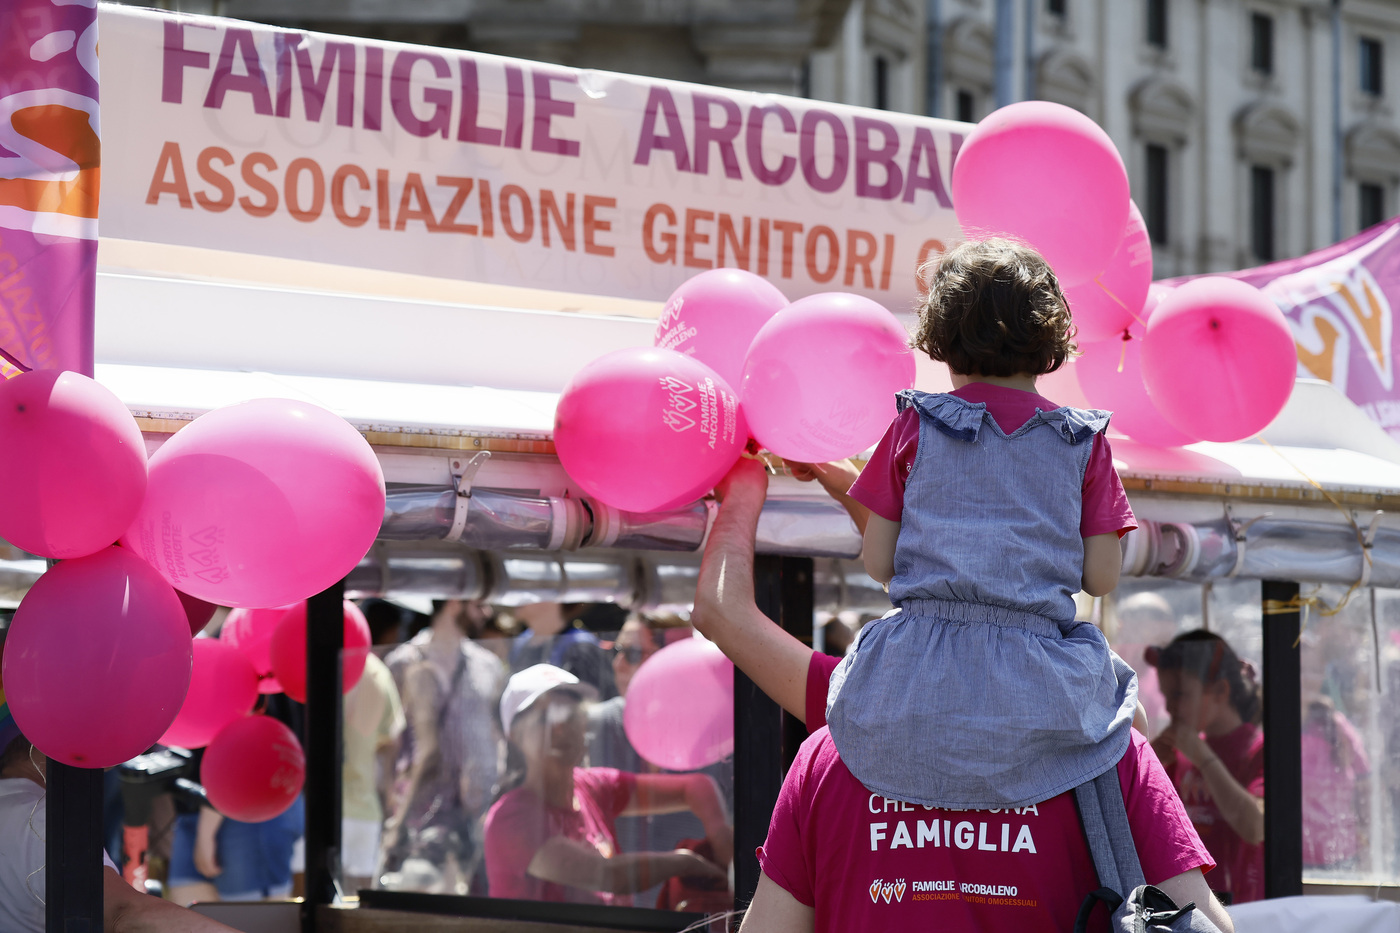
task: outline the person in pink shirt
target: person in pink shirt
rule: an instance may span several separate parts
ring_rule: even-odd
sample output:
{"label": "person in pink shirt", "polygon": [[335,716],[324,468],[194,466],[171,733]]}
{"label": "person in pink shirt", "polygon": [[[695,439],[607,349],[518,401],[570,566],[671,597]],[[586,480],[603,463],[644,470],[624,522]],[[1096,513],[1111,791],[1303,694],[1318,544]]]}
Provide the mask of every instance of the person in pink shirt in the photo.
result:
{"label": "person in pink shirt", "polygon": [[[582,767],[587,753],[585,700],[596,697],[594,689],[563,669],[539,663],[511,676],[499,703],[504,732],[508,736],[514,773],[504,780],[505,791],[486,813],[484,846],[490,896],[562,902],[631,905],[631,895],[675,876],[727,882],[726,865],[732,860],[733,833],[715,780],[704,774],[632,774],[609,768]],[[687,851],[619,853],[614,822],[618,816],[668,813],[689,809],[700,819],[716,862]]]}
{"label": "person in pink shirt", "polygon": [[[704,554],[692,621],[771,697],[814,730],[788,774],[760,857],[763,873],[744,922],[743,930],[801,933],[817,930],[1071,930],[1081,900],[1098,885],[1071,793],[1025,808],[991,811],[937,810],[877,796],[860,785],[843,765],[820,718],[825,710],[826,682],[837,659],[814,653],[759,612],[753,599],[753,550],[758,517],[765,496],[766,474],[756,462],[741,460],[716,490],[723,501]],[[1117,769],[1146,877],[1180,904],[1194,901],[1223,932],[1234,930],[1229,917],[1211,896],[1201,872],[1215,865],[1190,823],[1152,749],[1137,732]]]}
{"label": "person in pink shirt", "polygon": [[1264,737],[1259,722],[1263,699],[1251,671],[1224,639],[1203,629],[1177,635],[1167,646],[1145,652],[1145,659],[1156,667],[1171,723],[1152,743],[1161,758],[1195,827],[1219,867],[1207,876],[1211,889],[1240,903],[1264,898]]}

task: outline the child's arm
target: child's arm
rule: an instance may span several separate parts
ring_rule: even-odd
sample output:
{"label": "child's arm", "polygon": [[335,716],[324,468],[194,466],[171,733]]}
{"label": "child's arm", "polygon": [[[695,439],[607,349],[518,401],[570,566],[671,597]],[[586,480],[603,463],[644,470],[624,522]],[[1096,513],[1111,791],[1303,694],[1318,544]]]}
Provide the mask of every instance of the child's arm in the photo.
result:
{"label": "child's arm", "polygon": [[879,583],[888,584],[894,575],[894,556],[897,541],[902,523],[887,519],[871,511],[868,518],[865,530],[862,557],[866,572]]}
{"label": "child's arm", "polygon": [[1116,587],[1120,575],[1123,559],[1117,531],[1084,538],[1084,555],[1082,585],[1083,590],[1091,596],[1098,597],[1106,595]]}

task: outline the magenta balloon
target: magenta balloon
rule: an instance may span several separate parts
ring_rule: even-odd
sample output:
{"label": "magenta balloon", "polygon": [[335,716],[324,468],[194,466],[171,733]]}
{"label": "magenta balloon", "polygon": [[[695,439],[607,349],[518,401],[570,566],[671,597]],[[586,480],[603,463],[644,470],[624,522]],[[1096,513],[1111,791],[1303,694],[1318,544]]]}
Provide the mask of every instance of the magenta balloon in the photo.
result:
{"label": "magenta balloon", "polygon": [[287,604],[319,592],[346,575],[366,553],[382,524],[385,496],[383,476],[375,454],[363,437],[343,419],[313,404],[285,399],[257,399],[208,412],[170,438],[151,458],[149,488],[141,510],[122,541],[158,569],[175,588],[220,606],[253,607]]}
{"label": "magenta balloon", "polygon": [[0,381],[0,485],[0,537],[22,549],[47,558],[64,559],[85,556],[112,545],[126,529],[139,509],[147,484],[147,462],[142,435],[126,406],[110,391],[86,376],[67,371],[37,370]]}
{"label": "magenta balloon", "polygon": [[640,756],[659,767],[680,771],[698,769],[722,760],[734,751],[733,665],[715,645],[703,639],[689,638],[664,647],[644,662],[633,676],[625,698],[624,727],[629,740]]}
{"label": "magenta balloon", "polygon": [[1074,362],[1074,371],[1082,391],[1092,405],[1112,412],[1111,428],[1145,445],[1161,447],[1183,446],[1197,439],[1177,429],[1160,414],[1149,396],[1141,374],[1142,326],[1135,323],[1127,329],[1128,339],[1120,337],[1080,345],[1081,354]]}
{"label": "magenta balloon", "polygon": [[14,720],[29,740],[50,759],[78,767],[97,768],[114,766],[146,751],[165,732],[180,710],[190,684],[192,659],[191,639],[185,614],[172,588],[146,563],[126,549],[110,547],[90,556],[60,562],[44,573],[24,597],[9,627],[0,675]]}
{"label": "magenta balloon", "polygon": [[282,686],[273,674],[270,649],[271,639],[280,620],[293,605],[253,609],[239,608],[230,611],[220,631],[220,640],[240,650],[250,662],[259,678],[258,689],[260,693],[282,693]]}
{"label": "magenta balloon", "polygon": [[177,590],[176,594],[185,610],[190,627],[192,635],[197,635],[211,620],[218,607],[212,604]]}
{"label": "magenta balloon", "polygon": [[233,646],[212,638],[196,638],[193,643],[193,666],[189,690],[179,713],[159,741],[163,744],[187,748],[199,748],[208,744],[222,728],[250,711],[258,697],[258,675],[245,655]]}
{"label": "magenta balloon", "polygon": [[236,719],[219,732],[206,749],[201,765],[201,779],[211,804],[224,816],[246,822],[263,822],[284,813],[295,801],[305,782],[305,754],[294,733],[283,723],[264,715],[251,715]]}
{"label": "magenta balloon", "polygon": [[776,314],[757,334],[748,351],[741,394],[743,409],[754,437],[770,451],[786,459],[804,462],[825,462],[855,455],[877,443],[895,415],[895,392],[913,387],[916,366],[904,327],[881,305],[858,294],[823,293],[802,298]]}
{"label": "magenta balloon", "polygon": [[703,363],[672,350],[653,348],[628,348],[608,353],[584,366],[567,385],[556,408],[554,442],[562,467],[587,493],[620,510],[642,512],[678,507],[707,494],[736,461],[750,437],[735,394],[728,384]]}
{"label": "magenta balloon", "polygon": [[[273,633],[269,648],[273,673],[287,695],[298,702],[306,702],[307,668],[307,604],[303,602],[295,605],[284,612]],[[362,675],[371,643],[371,635],[366,618],[355,604],[347,600],[343,604],[342,690],[346,694],[356,685]]]}
{"label": "magenta balloon", "polygon": [[1291,395],[1297,372],[1297,350],[1287,320],[1275,304],[1257,288],[1229,277],[1213,276],[1192,280],[1175,288],[1160,303],[1149,320],[1142,351],[1143,379],[1156,407],[1171,424],[1204,440],[1226,442],[1249,438],[1265,428],[1279,414]]}
{"label": "magenta balloon", "polygon": [[1107,266],[1098,276],[1088,282],[1064,287],[1079,342],[1086,343],[1118,337],[1132,324],[1145,322],[1147,316],[1142,312],[1151,282],[1153,267],[1151,242],[1143,219],[1136,205],[1130,202],[1130,217],[1120,245]]}
{"label": "magenta balloon", "polygon": [[952,197],[959,223],[970,237],[1009,236],[1024,240],[1043,254],[1064,286],[1087,282],[1106,267],[1122,240],[1129,213],[1129,183],[1123,162],[1111,139],[1092,119],[1068,107],[1045,101],[1024,101],[998,109],[978,123],[960,149],[951,175]]}
{"label": "magenta balloon", "polygon": [[753,337],[765,322],[789,303],[784,295],[765,279],[741,269],[721,268],[703,272],[689,279],[674,291],[667,301],[656,329],[653,345],[687,354],[708,365],[729,385],[737,386],[742,376],[745,354]]}

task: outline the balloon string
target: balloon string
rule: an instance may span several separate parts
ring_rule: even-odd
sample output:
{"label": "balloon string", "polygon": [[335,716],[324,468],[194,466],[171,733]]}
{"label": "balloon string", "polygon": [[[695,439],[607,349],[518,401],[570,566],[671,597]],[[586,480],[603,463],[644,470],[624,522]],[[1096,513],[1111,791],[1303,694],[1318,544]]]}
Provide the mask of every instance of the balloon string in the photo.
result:
{"label": "balloon string", "polygon": [[1131,338],[1125,327],[1121,340],[1120,349],[1120,358],[1116,372],[1121,375],[1124,370],[1126,358],[1126,349],[1127,343]]}
{"label": "balloon string", "polygon": [[32,371],[32,367],[26,366],[4,349],[0,347],[0,358],[19,370],[22,374]]}
{"label": "balloon string", "polygon": [[1145,326],[1145,321],[1135,312],[1129,307],[1096,277],[1093,282],[1100,287],[1111,299],[1128,313],[1137,323]]}
{"label": "balloon string", "polygon": [[[1341,612],[1362,584],[1365,574],[1354,582],[1335,606],[1329,607],[1315,593],[1307,596],[1300,595],[1287,600],[1267,600],[1262,614],[1269,615],[1288,613],[1314,607],[1318,608],[1319,614],[1325,617],[1334,616]],[[1319,491],[1343,516],[1351,527],[1361,548],[1364,562],[1371,565],[1372,559],[1370,549],[1366,545],[1366,536],[1356,521],[1350,510],[1346,509],[1332,494],[1261,435],[1258,440],[1298,473],[1307,482]],[[1305,625],[1300,627],[1299,640],[1300,636]],[[1299,643],[1295,639],[1294,648]]]}

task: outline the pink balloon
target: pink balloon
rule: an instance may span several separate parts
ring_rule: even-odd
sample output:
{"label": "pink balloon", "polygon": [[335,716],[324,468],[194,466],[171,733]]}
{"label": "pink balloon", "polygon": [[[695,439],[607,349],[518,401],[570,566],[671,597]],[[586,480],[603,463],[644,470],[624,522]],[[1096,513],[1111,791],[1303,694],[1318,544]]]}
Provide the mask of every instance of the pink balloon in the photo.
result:
{"label": "pink balloon", "polygon": [[733,665],[715,645],[703,639],[688,638],[660,649],[639,667],[628,688],[624,710],[624,727],[630,743],[643,758],[658,766],[676,771],[694,770],[722,760],[734,751]]}
{"label": "pink balloon", "polygon": [[1079,342],[1086,343],[1118,337],[1132,324],[1145,322],[1147,316],[1142,311],[1151,283],[1153,267],[1151,242],[1145,223],[1136,205],[1130,202],[1129,221],[1120,245],[1107,266],[1098,276],[1088,282],[1064,287]]}
{"label": "pink balloon", "polygon": [[147,462],[142,434],[125,405],[107,389],[86,376],[67,371],[37,370],[0,381],[0,485],[0,537],[33,554],[58,559],[81,557],[110,546],[125,531],[138,510],[147,485]]}
{"label": "pink balloon", "polygon": [[192,635],[197,635],[211,620],[218,607],[212,604],[177,590],[176,594],[186,612]]}
{"label": "pink balloon", "polygon": [[705,364],[670,349],[628,348],[606,354],[581,368],[565,389],[556,408],[554,442],[562,467],[589,494],[623,511],[645,512],[677,507],[693,501],[711,490],[738,458],[748,440],[748,430],[733,390]]}
{"label": "pink balloon", "polygon": [[730,386],[738,385],[742,376],[745,354],[753,337],[765,322],[789,303],[784,295],[765,279],[741,269],[718,268],[695,275],[676,289],[668,299],[657,325],[653,345],[687,354],[708,365]]}
{"label": "pink balloon", "polygon": [[244,654],[231,645],[209,638],[198,638],[193,641],[193,665],[190,687],[178,714],[159,741],[163,744],[187,748],[198,748],[209,744],[224,726],[248,713],[258,697],[258,676]]}
{"label": "pink balloon", "polygon": [[208,745],[201,764],[201,780],[212,805],[224,816],[245,822],[262,822],[276,817],[291,807],[303,787],[305,778],[305,755],[294,733],[281,722],[264,715],[249,715],[235,720],[223,728]]}
{"label": "pink balloon", "polygon": [[0,675],[11,711],[23,734],[50,759],[78,767],[97,768],[114,766],[148,750],[171,725],[185,698],[191,679],[192,647],[186,616],[173,590],[147,563],[125,549],[109,547],[92,555],[61,562],[44,573],[24,597],[9,627]]}
{"label": "pink balloon", "polygon": [[786,459],[804,462],[824,462],[852,456],[877,443],[896,413],[894,393],[912,387],[915,377],[915,362],[904,327],[881,305],[859,295],[840,293],[823,293],[800,299],[778,313],[758,332],[748,351],[741,394],[743,409],[755,439],[770,451]]}
{"label": "pink balloon", "polygon": [[960,149],[951,175],[952,197],[959,222],[971,238],[999,235],[1022,239],[1043,254],[1064,286],[1087,282],[1106,267],[1122,240],[1129,213],[1129,183],[1123,162],[1110,137],[1088,117],[1068,107],[1045,101],[1024,101],[998,109],[979,122]]}
{"label": "pink balloon", "polygon": [[1142,326],[1135,323],[1125,331],[1126,336],[1080,345],[1081,355],[1075,360],[1074,370],[1084,395],[1094,407],[1112,411],[1111,428],[1145,445],[1161,447],[1182,446],[1198,440],[1176,428],[1161,415],[1149,396],[1141,375]]}
{"label": "pink balloon", "polygon": [[1161,302],[1149,320],[1142,352],[1143,379],[1156,407],[1171,424],[1204,440],[1226,442],[1249,438],[1269,425],[1288,401],[1296,379],[1298,351],[1286,319],[1276,305],[1256,287],[1221,275],[1195,279],[1173,289]]}
{"label": "pink balloon", "polygon": [[220,640],[238,649],[248,658],[259,678],[258,689],[260,693],[282,693],[282,686],[272,672],[271,649],[271,640],[277,625],[293,604],[274,608],[258,609],[237,608],[230,611],[220,631]]}
{"label": "pink balloon", "polygon": [[342,418],[312,404],[284,399],[256,399],[206,413],[169,439],[151,458],[149,489],[141,510],[122,541],[158,569],[175,588],[220,606],[255,607],[287,604],[319,592],[349,573],[373,543],[382,521],[385,501],[384,478],[375,454],[363,437]]}
{"label": "pink balloon", "polygon": [[[307,670],[307,605],[304,601],[286,610],[274,630],[270,644],[270,655],[273,673],[288,696],[299,702],[306,702]],[[358,682],[363,672],[372,639],[367,621],[358,607],[348,600],[343,603],[343,633],[344,649],[342,653],[343,692],[348,693]]]}

